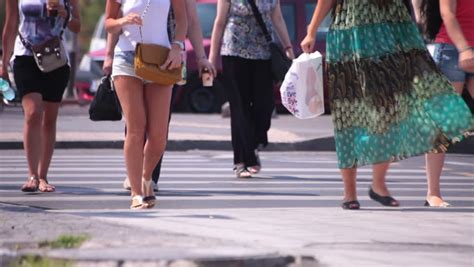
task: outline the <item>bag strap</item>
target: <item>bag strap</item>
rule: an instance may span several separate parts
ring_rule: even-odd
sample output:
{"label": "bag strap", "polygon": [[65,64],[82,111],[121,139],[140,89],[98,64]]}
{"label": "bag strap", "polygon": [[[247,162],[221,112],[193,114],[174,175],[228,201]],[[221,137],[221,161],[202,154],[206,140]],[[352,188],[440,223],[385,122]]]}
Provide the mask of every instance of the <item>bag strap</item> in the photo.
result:
{"label": "bag strap", "polygon": [[[152,1],[148,0],[147,4],[141,16],[142,22],[144,21],[145,15],[146,15],[148,11],[150,6],[150,2]],[[139,30],[141,41],[141,43],[143,43],[142,28],[143,27],[139,26]]]}
{"label": "bag strap", "polygon": [[250,5],[252,9],[253,14],[264,34],[265,38],[269,43],[272,42],[272,38],[264,22],[261,14],[254,0],[247,0],[247,1]]}
{"label": "bag strap", "polygon": [[[60,31],[59,36],[60,40],[62,40],[62,37],[72,14],[70,2],[69,0],[64,0],[64,3],[67,13],[63,26]],[[19,37],[21,42],[24,46],[26,48],[29,50],[32,50],[32,45],[22,36],[20,32],[18,32]]]}

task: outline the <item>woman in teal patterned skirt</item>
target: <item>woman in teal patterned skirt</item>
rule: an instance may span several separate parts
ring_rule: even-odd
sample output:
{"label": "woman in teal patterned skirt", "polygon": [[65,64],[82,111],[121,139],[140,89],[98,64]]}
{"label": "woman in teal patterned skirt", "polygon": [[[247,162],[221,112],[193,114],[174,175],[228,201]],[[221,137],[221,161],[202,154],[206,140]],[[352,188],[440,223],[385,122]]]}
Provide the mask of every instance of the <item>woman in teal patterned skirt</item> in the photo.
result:
{"label": "woman in teal patterned skirt", "polygon": [[369,189],[369,197],[385,206],[398,206],[399,202],[391,197],[384,181],[390,162],[430,152],[445,151],[450,143],[462,140],[468,130],[474,128],[474,120],[469,110],[461,98],[457,95],[447,79],[441,74],[427,51],[418,30],[409,13],[407,1],[399,0],[320,0],[313,15],[307,35],[300,45],[304,52],[313,52],[316,30],[326,15],[333,10],[333,21],[327,36],[326,64],[332,115],[335,131],[336,150],[344,184],[344,201],[342,205],[343,209],[359,209],[360,205],[357,200],[356,185],[357,167],[373,164],[372,184]]}

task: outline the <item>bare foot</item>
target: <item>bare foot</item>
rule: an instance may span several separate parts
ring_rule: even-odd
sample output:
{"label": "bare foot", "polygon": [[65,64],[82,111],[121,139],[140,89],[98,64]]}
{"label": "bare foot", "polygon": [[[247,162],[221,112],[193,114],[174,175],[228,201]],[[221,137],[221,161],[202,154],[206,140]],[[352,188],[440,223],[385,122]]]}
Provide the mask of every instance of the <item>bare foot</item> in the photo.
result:
{"label": "bare foot", "polygon": [[45,179],[39,179],[39,188],[38,186],[39,191],[44,192],[54,192],[55,190],[55,186],[49,184],[47,180]]}

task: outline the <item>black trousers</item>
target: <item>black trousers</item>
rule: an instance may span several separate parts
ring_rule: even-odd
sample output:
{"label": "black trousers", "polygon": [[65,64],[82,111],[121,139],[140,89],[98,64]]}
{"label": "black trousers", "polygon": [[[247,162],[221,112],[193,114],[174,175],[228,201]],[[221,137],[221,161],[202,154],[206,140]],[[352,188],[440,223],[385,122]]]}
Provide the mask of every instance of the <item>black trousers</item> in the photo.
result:
{"label": "black trousers", "polygon": [[267,133],[271,125],[271,118],[275,105],[270,60],[253,60],[232,56],[223,56],[222,59],[225,82],[225,87],[227,92],[230,105],[232,142],[234,155],[234,164],[243,163],[247,166],[252,166],[257,165],[257,161],[255,153],[255,149],[261,146],[265,147],[268,143],[268,138]]}

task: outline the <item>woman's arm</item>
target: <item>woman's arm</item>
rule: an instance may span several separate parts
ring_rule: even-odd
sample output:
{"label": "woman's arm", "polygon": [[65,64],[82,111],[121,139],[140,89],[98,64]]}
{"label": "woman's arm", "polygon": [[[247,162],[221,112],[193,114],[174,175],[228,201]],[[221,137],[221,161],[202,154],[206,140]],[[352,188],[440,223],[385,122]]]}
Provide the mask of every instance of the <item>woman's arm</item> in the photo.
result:
{"label": "woman's arm", "polygon": [[448,35],[456,47],[459,53],[459,67],[465,70],[470,72],[474,71],[474,55],[473,48],[469,46],[469,44],[465,38],[461,28],[456,17],[457,0],[440,0],[440,10],[442,19],[447,31]]}
{"label": "woman's arm", "polygon": [[294,59],[294,52],[285,22],[282,15],[279,0],[273,12],[272,13],[272,22],[274,26],[278,36],[284,48],[287,55],[289,59]]}
{"label": "woman's arm", "polygon": [[105,27],[108,33],[117,34],[121,32],[123,26],[135,24],[136,25],[142,25],[142,20],[139,14],[133,13],[129,13],[127,16],[123,17],[120,16],[120,4],[115,0],[107,0],[106,7],[106,12],[105,16],[106,18],[105,23]]}
{"label": "woman's arm", "polygon": [[310,23],[307,29],[307,34],[301,43],[301,47],[304,52],[307,53],[313,52],[316,38],[316,33],[319,26],[324,19],[335,4],[335,0],[320,0],[317,4]]}
{"label": "woman's arm", "polygon": [[450,38],[460,53],[461,52],[470,47],[467,41],[464,36],[456,17],[457,0],[440,0],[440,10],[442,19],[445,26],[448,34]]}
{"label": "woman's arm", "polygon": [[203,38],[202,31],[197,12],[196,4],[196,0],[186,0],[186,10],[188,18],[188,29],[187,33],[188,37],[191,42],[195,52],[197,60],[198,66],[199,75],[201,75],[201,71],[205,68],[209,69],[213,76],[216,77],[216,70],[208,60],[204,49],[203,42]]}
{"label": "woman's arm", "polygon": [[2,67],[0,70],[0,77],[8,81],[9,81],[7,68],[8,69],[10,59],[13,53],[16,36],[18,32],[19,15],[18,4],[18,0],[6,0],[6,14],[2,37],[2,46],[3,50],[2,55]]}
{"label": "woman's arm", "polygon": [[180,67],[182,64],[182,55],[181,57],[182,45],[186,37],[187,25],[187,19],[186,8],[184,0],[173,0],[171,2],[176,22],[175,34],[175,38],[171,45],[171,49],[165,62],[160,68],[171,70]]}
{"label": "woman's arm", "polygon": [[184,0],[172,0],[172,6],[176,21],[175,35],[175,39],[174,41],[184,42],[186,38],[186,34],[188,26],[187,22],[187,18],[185,2]]}
{"label": "woman's arm", "polygon": [[104,62],[102,68],[103,71],[105,75],[110,75],[112,71],[112,67],[114,54],[114,50],[119,38],[119,34],[117,33],[113,34],[108,32],[107,36],[106,47],[106,52]]}
{"label": "woman's arm", "polygon": [[230,0],[218,0],[217,5],[217,13],[216,18],[214,24],[211,40],[211,45],[209,58],[211,63],[215,68],[217,65],[218,57],[222,39],[228,17],[228,13],[230,8]]}
{"label": "woman's arm", "polygon": [[79,33],[81,29],[80,10],[79,1],[77,0],[70,0],[71,2],[71,7],[72,9],[71,16],[70,20],[68,24],[68,28],[73,32],[75,33]]}

